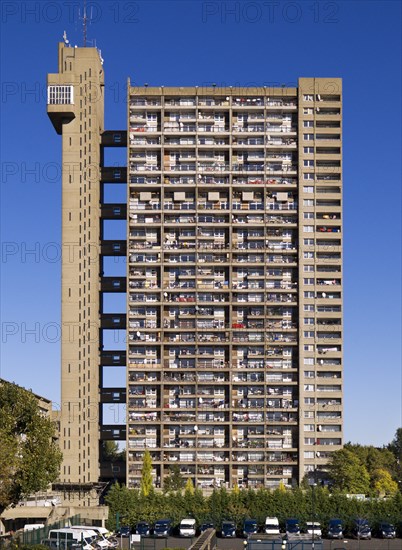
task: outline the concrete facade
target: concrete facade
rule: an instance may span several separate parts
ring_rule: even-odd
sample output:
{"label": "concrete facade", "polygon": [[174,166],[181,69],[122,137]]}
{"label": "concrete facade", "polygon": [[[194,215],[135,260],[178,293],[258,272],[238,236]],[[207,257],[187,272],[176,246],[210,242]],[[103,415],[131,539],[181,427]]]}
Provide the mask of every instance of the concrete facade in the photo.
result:
{"label": "concrete facade", "polygon": [[[103,131],[103,70],[98,51],[93,48],[69,48],[59,45],[59,74],[49,76],[49,115],[57,132],[62,134],[63,164],[63,260],[62,275],[63,313],[61,438],[64,457],[62,481],[68,483],[96,483],[122,476],[121,465],[113,471],[99,454],[102,441],[127,441],[126,481],[129,487],[139,487],[144,449],[151,451],[155,487],[160,487],[174,464],[202,490],[218,486],[264,487],[293,486],[307,474],[323,477],[328,457],[342,446],[342,84],[339,78],[300,78],[296,88],[133,88],[128,83],[127,131]],[[105,425],[100,412],[104,403],[127,404],[126,424]],[[104,168],[103,147],[127,145],[127,167]],[[103,220],[127,219],[127,240],[103,241]],[[104,292],[126,292],[127,314],[102,312]],[[115,328],[127,331],[127,350],[103,349],[103,332]],[[104,203],[104,184],[127,183],[127,204]],[[119,277],[107,273],[103,258],[114,255],[127,257],[127,272]],[[126,386],[103,387],[103,372],[126,367]],[[66,245],[73,243],[79,253],[74,262],[67,256]],[[71,338],[71,325],[78,328],[76,337]],[[80,167],[72,176],[71,165]]]}

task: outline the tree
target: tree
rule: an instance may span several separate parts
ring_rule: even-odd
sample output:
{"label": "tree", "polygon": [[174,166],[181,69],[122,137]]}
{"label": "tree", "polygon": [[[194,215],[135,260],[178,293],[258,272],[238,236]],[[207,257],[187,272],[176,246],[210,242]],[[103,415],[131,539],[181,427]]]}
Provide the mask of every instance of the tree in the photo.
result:
{"label": "tree", "polygon": [[379,468],[373,472],[372,481],[373,488],[377,495],[378,496],[387,496],[395,494],[398,490],[398,485],[392,478],[391,474],[387,470]]}
{"label": "tree", "polygon": [[141,475],[140,490],[142,495],[146,497],[153,491],[152,468],[152,461],[150,453],[148,449],[146,449],[144,455],[143,459],[143,463]]}
{"label": "tree", "polygon": [[7,382],[0,384],[0,512],[9,505],[17,502],[23,497],[39,491],[45,491],[51,483],[57,480],[62,459],[62,455],[55,441],[55,428],[52,420],[41,413],[37,400],[32,393],[14,384]]}
{"label": "tree", "polygon": [[188,478],[185,487],[185,495],[187,498],[193,496],[195,491],[192,479],[190,478]]}
{"label": "tree", "polygon": [[392,452],[397,460],[401,463],[402,463],[402,427],[397,429],[395,436],[391,443],[388,446],[388,450]]}
{"label": "tree", "polygon": [[369,492],[370,484],[370,477],[366,467],[353,452],[346,448],[334,452],[329,463],[329,472],[334,484],[334,487],[345,493],[358,494],[365,494]]}
{"label": "tree", "polygon": [[115,462],[121,460],[125,460],[126,454],[126,449],[120,450],[117,442],[109,440],[103,442],[102,447],[103,458],[111,462]]}
{"label": "tree", "polygon": [[165,477],[164,484],[164,492],[172,492],[181,491],[185,485],[185,481],[181,473],[179,464],[174,464],[169,471],[169,475]]}

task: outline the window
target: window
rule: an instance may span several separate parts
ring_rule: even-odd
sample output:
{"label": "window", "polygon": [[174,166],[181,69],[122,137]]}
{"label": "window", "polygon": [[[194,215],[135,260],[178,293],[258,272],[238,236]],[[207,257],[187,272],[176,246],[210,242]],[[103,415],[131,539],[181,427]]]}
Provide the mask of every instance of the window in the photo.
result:
{"label": "window", "polygon": [[304,364],[307,365],[314,365],[314,358],[304,358]]}
{"label": "window", "polygon": [[310,291],[305,291],[304,294],[304,298],[310,298],[310,299],[314,298],[314,292]]}
{"label": "window", "polygon": [[315,438],[304,438],[304,444],[307,445],[315,445]]}
{"label": "window", "polygon": [[307,246],[314,246],[314,239],[304,239],[304,245]]}
{"label": "window", "polygon": [[314,311],[314,305],[310,304],[305,304],[304,307],[304,311]]}
{"label": "window", "polygon": [[314,101],[314,96],[311,94],[304,94],[303,96],[303,100],[306,101]]}
{"label": "window", "polygon": [[314,148],[312,147],[304,147],[303,150],[304,150],[304,154],[313,154],[314,152]]}
{"label": "window", "polygon": [[304,160],[304,163],[303,163],[305,167],[314,167],[314,160]]}
{"label": "window", "polygon": [[308,121],[303,121],[303,127],[307,128],[308,127],[312,127],[314,126],[314,122],[312,121],[310,121],[306,120]]}
{"label": "window", "polygon": [[303,134],[303,139],[306,141],[313,141],[314,139],[314,134],[306,133]]}
{"label": "window", "polygon": [[314,318],[304,318],[304,325],[314,325]]}
{"label": "window", "polygon": [[304,108],[303,110],[303,114],[308,115],[313,114],[313,108]]}
{"label": "window", "polygon": [[314,213],[312,212],[304,212],[304,219],[314,219]]}
{"label": "window", "polygon": [[307,226],[303,226],[303,232],[314,232],[314,226],[306,225]]}
{"label": "window", "polygon": [[305,397],[304,400],[304,404],[307,405],[314,405],[315,403],[315,398],[311,397]]}
{"label": "window", "polygon": [[306,206],[314,206],[314,201],[311,199],[304,199],[303,201],[303,205]]}
{"label": "window", "polygon": [[314,384],[305,384],[304,387],[304,391],[314,391],[315,387]]}
{"label": "window", "polygon": [[305,350],[303,351],[312,352],[314,347],[312,346],[314,345],[306,344],[303,349]]}
{"label": "window", "polygon": [[314,266],[312,265],[304,265],[303,267],[303,271],[306,272],[314,272]]}
{"label": "window", "polygon": [[304,467],[304,471],[307,472],[313,472],[315,470],[315,466],[313,465],[305,465]]}
{"label": "window", "polygon": [[304,285],[314,285],[314,278],[304,278],[303,283],[304,281]]}
{"label": "window", "polygon": [[313,259],[314,257],[314,252],[304,252],[303,254],[303,258],[308,259]]}
{"label": "window", "polygon": [[304,374],[305,378],[309,378],[311,379],[315,378],[315,372],[313,371],[304,371]]}
{"label": "window", "polygon": [[314,424],[305,424],[304,427],[304,431],[314,431]]}
{"label": "window", "polygon": [[314,411],[304,411],[304,418],[308,419],[312,419],[315,418],[315,414]]}
{"label": "window", "polygon": [[304,334],[304,338],[314,338],[314,331],[305,331]]}
{"label": "window", "polygon": [[314,174],[312,173],[304,173],[303,175],[303,179],[306,180],[314,180]]}
{"label": "window", "polygon": [[314,457],[314,451],[304,451],[304,458],[307,459],[313,459]]}
{"label": "window", "polygon": [[314,191],[314,187],[312,186],[303,186],[303,192],[306,193],[313,193]]}
{"label": "window", "polygon": [[48,86],[48,93],[47,102],[49,105],[53,104],[57,105],[72,104],[74,103],[74,99],[73,86]]}

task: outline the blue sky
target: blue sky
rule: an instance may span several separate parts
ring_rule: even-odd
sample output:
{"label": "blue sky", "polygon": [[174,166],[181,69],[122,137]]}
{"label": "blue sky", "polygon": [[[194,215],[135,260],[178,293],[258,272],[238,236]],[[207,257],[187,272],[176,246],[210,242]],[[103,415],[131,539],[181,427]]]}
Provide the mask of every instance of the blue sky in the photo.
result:
{"label": "blue sky", "polygon": [[[344,176],[345,374],[345,440],[367,444],[383,445],[390,441],[401,421],[401,227],[401,131],[401,3],[397,1],[334,1],[249,1],[234,2],[166,1],[158,2],[86,2],[93,19],[87,35],[102,50],[106,80],[106,129],[125,128],[125,89],[128,76],[133,84],[170,85],[291,85],[301,76],[342,77],[344,93]],[[61,143],[46,115],[46,73],[57,72],[57,46],[65,29],[72,44],[82,45],[82,25],[78,18],[79,0],[58,2],[32,1],[2,2],[1,65],[2,97],[1,149],[2,153],[1,208],[1,315],[2,343],[0,375],[59,402],[60,387],[60,258],[61,196],[60,181]]]}

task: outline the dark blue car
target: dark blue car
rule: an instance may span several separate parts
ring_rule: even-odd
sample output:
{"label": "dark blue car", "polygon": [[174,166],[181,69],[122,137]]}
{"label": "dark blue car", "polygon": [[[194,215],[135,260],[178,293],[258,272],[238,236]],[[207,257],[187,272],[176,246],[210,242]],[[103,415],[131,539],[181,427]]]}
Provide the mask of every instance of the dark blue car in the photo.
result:
{"label": "dark blue car", "polygon": [[171,535],[172,529],[172,521],[169,519],[162,519],[157,521],[156,520],[154,527],[154,536],[157,537],[164,537],[166,538]]}
{"label": "dark blue car", "polygon": [[136,533],[141,535],[142,536],[149,536],[150,534],[150,524],[144,521],[141,521],[137,523],[136,528]]}
{"label": "dark blue car", "polygon": [[253,519],[247,519],[244,521],[243,528],[243,533],[244,537],[248,537],[249,535],[254,534],[258,532],[258,527],[257,520]]}
{"label": "dark blue car", "polygon": [[206,522],[206,523],[201,524],[200,529],[200,533],[202,533],[208,529],[213,528],[214,528],[214,523],[210,522]]}
{"label": "dark blue car", "polygon": [[296,535],[300,535],[300,527],[299,523],[300,523],[298,519],[291,518],[286,520],[286,535],[289,536]]}
{"label": "dark blue car", "polygon": [[236,537],[236,526],[234,522],[232,521],[224,521],[223,523],[222,521],[222,526],[221,533],[223,538],[229,538]]}

